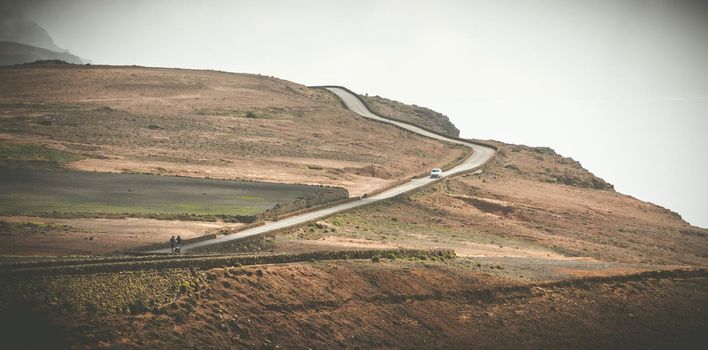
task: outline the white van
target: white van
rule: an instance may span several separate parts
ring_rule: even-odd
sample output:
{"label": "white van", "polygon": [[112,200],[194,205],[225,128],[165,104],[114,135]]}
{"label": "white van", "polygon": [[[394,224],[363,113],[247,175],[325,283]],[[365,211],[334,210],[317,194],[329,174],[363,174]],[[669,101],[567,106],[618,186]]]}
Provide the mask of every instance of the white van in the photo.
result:
{"label": "white van", "polygon": [[439,168],[433,168],[430,174],[430,178],[439,178],[443,177],[443,171]]}

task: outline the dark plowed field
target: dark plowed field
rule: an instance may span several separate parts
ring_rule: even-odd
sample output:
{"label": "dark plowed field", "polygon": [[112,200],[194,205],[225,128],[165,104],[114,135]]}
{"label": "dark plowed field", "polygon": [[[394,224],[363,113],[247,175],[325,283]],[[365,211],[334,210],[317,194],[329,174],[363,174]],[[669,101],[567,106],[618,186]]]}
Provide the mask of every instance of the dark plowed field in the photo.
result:
{"label": "dark plowed field", "polygon": [[46,171],[11,169],[0,169],[0,213],[7,215],[92,215],[96,214],[165,215],[225,215],[229,216],[257,214],[280,203],[290,202],[299,198],[315,197],[333,191],[333,188],[313,186],[240,181],[130,174]]}

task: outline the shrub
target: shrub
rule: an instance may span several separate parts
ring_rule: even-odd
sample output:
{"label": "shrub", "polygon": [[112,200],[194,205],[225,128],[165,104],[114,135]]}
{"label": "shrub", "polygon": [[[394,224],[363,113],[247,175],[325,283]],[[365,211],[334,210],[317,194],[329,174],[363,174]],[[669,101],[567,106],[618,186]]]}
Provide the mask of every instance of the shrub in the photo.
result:
{"label": "shrub", "polygon": [[185,312],[182,310],[177,310],[172,313],[172,317],[173,317],[176,323],[184,323],[186,320],[186,312]]}
{"label": "shrub", "polygon": [[142,298],[137,298],[129,307],[130,313],[133,314],[143,313],[147,311],[148,311],[148,307]]}
{"label": "shrub", "polygon": [[[60,274],[111,273],[125,271],[152,270],[170,268],[191,268],[205,270],[216,268],[233,266],[286,263],[323,260],[338,260],[347,257],[351,259],[370,259],[374,257],[385,257],[389,259],[403,258],[415,256],[424,259],[438,257],[454,257],[454,251],[443,249],[420,250],[412,249],[394,249],[382,250],[375,249],[371,250],[320,251],[301,253],[238,255],[210,256],[195,257],[190,255],[161,257],[150,256],[130,258],[86,259],[80,261],[42,262],[24,264],[4,271],[0,271],[0,277],[19,276],[53,275]],[[181,292],[186,292],[194,286],[188,281],[182,281],[177,286]],[[207,279],[216,278],[207,273]]]}
{"label": "shrub", "polygon": [[96,304],[92,302],[87,302],[85,305],[85,307],[86,311],[90,314],[94,314],[97,312],[97,308],[98,309]]}

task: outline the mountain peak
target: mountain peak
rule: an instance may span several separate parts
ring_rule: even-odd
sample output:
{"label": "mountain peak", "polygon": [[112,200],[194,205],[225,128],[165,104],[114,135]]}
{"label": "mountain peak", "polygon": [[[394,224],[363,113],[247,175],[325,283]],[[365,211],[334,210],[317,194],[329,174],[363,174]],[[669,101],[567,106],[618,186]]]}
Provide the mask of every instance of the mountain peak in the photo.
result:
{"label": "mountain peak", "polygon": [[66,52],[67,50],[61,48],[56,45],[51,37],[45,29],[35,22],[27,19],[9,18],[0,20],[0,41],[7,41],[20,43],[37,47],[57,52]]}

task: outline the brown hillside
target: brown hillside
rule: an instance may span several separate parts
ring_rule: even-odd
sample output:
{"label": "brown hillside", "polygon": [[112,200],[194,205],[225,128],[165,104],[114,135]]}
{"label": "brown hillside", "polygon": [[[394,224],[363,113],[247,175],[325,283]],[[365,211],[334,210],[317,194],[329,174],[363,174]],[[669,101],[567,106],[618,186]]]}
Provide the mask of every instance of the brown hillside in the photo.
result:
{"label": "brown hillside", "polygon": [[359,95],[373,112],[386,117],[403,121],[427,128],[450,136],[458,137],[460,132],[455,125],[451,123],[447,116],[427,108],[415,105],[410,105],[378,96]]}
{"label": "brown hillside", "polygon": [[276,237],[275,249],[329,249],[333,247],[441,247],[453,249],[460,255],[475,257],[514,257],[559,259],[577,257],[587,257],[603,261],[673,265],[686,264],[704,266],[708,263],[708,230],[688,225],[679,215],[664,208],[615,192],[611,185],[582,168],[577,161],[557,155],[552,149],[500,144],[498,155],[479,174],[469,174],[446,179],[430,188],[408,196],[333,216],[314,226],[298,228]]}
{"label": "brown hillside", "polygon": [[141,172],[170,175],[333,185],[343,186],[356,196],[436,166],[443,166],[463,155],[466,150],[426,139],[393,127],[368,121],[344,109],[336,98],[328,92],[269,77],[208,71],[129,67],[83,66],[40,66],[0,68],[0,142],[41,144],[51,148],[77,153],[88,158],[68,164],[71,168],[90,171]]}
{"label": "brown hillside", "polygon": [[[182,273],[188,279],[198,275],[199,283],[186,283],[181,296],[154,311],[127,310],[126,314],[66,309],[60,304],[54,303],[33,307],[4,310],[0,318],[4,343],[12,347],[133,348],[241,348],[245,349],[302,348],[324,349],[337,348],[541,348],[565,349],[628,348],[633,349],[694,347],[706,341],[706,311],[691,300],[705,301],[708,295],[705,270],[656,272],[575,279],[570,281],[529,283],[491,276],[456,262],[427,262],[384,259],[378,263],[359,261],[308,263],[216,269],[204,272],[169,270],[143,277],[130,275],[124,277],[138,283],[149,277],[162,282],[154,288],[160,289],[171,274]],[[66,276],[67,283],[99,277]],[[43,337],[32,337],[32,331],[42,332]]]}
{"label": "brown hillside", "polygon": [[[553,150],[493,142],[500,148],[495,158],[477,172],[444,179],[421,190],[301,226],[250,239],[169,256],[119,256],[113,251],[166,242],[172,233],[190,240],[206,233],[232,233],[244,224],[227,224],[220,219],[208,222],[112,217],[2,217],[0,231],[8,255],[0,257],[0,340],[5,348],[152,349],[269,349],[412,348],[629,349],[704,348],[708,340],[708,230],[691,226],[670,210],[615,192],[612,185],[584,169],[579,162],[556,154]],[[332,93],[272,78],[219,72],[133,67],[57,66],[38,65],[0,69],[0,166],[33,165],[39,169],[71,169],[340,185],[356,196],[460,159],[467,150],[426,139],[393,127],[360,118],[344,109]],[[376,112],[394,117],[411,113],[408,107],[384,100]],[[421,111],[410,122],[437,121],[428,127],[455,132]],[[205,202],[212,191],[199,193],[197,203]],[[443,248],[409,251],[378,248]]]}

